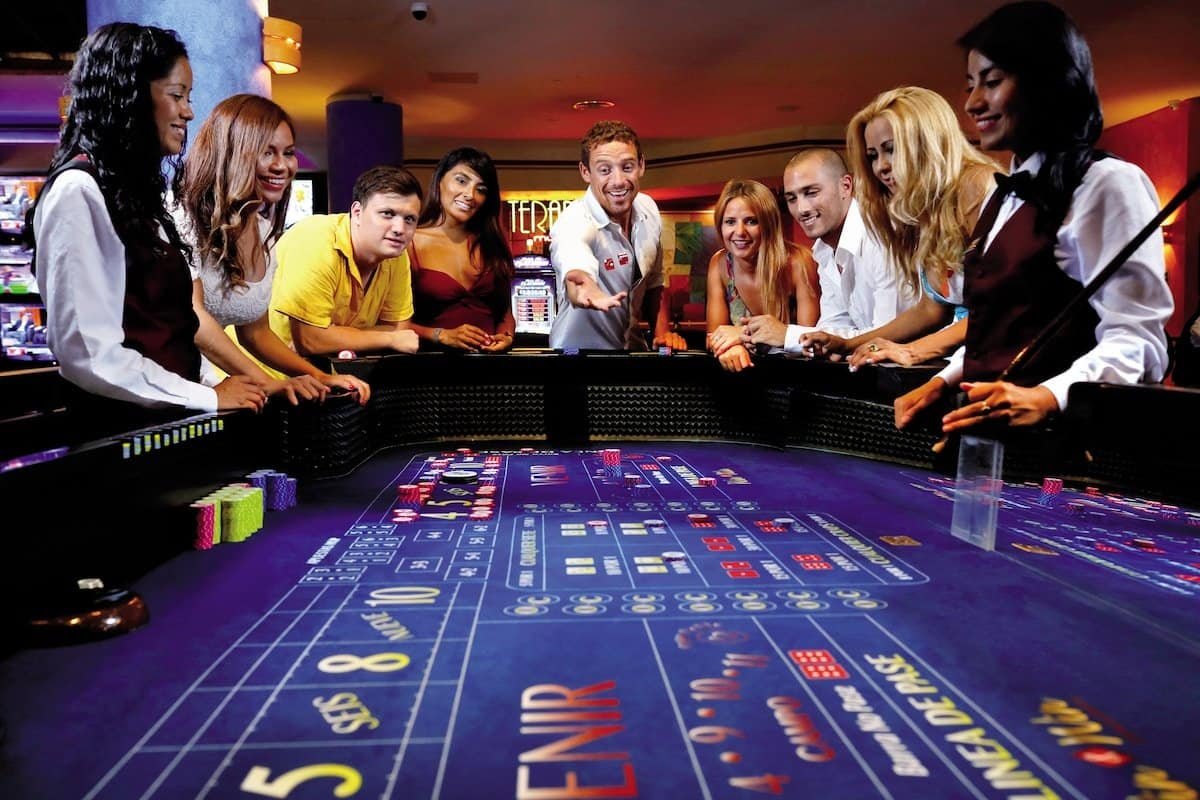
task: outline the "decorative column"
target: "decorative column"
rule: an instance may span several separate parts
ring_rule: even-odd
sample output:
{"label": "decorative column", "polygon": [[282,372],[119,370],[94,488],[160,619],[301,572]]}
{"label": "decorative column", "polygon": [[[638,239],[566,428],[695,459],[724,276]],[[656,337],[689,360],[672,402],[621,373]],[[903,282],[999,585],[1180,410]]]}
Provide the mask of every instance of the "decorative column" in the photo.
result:
{"label": "decorative column", "polygon": [[403,113],[400,105],[383,101],[379,96],[357,96],[353,97],[332,97],[326,106],[326,130],[329,197],[331,214],[348,211],[352,201],[352,190],[355,179],[365,170],[376,165],[402,166],[403,162]]}

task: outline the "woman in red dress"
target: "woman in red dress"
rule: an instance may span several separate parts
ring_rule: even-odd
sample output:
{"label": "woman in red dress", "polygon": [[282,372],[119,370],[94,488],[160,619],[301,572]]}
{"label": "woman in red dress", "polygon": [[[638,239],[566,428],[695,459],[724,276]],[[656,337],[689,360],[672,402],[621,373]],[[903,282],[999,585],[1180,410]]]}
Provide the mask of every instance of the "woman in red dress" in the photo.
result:
{"label": "woman in red dress", "polygon": [[460,148],[447,153],[437,165],[416,234],[409,248],[415,311],[410,325],[424,341],[440,347],[479,352],[502,352],[512,347],[515,325],[509,296],[514,262],[500,226],[500,191],[494,164],[487,154],[472,148]]}

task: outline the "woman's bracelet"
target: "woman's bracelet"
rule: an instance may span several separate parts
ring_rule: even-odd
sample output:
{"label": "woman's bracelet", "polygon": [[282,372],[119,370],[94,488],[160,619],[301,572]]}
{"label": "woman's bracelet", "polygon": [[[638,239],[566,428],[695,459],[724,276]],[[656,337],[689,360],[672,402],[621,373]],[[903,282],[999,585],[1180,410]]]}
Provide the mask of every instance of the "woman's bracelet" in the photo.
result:
{"label": "woman's bracelet", "polygon": [[444,329],[440,327],[434,329],[432,336],[434,342],[440,344],[442,335],[444,331]]}

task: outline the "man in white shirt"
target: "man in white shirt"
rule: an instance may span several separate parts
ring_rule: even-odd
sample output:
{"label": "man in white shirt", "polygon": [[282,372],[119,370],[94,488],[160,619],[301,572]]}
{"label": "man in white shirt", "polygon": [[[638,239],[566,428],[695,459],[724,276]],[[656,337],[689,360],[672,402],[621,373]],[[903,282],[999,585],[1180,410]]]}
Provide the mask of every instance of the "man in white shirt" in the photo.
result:
{"label": "man in white shirt", "polygon": [[653,199],[638,192],[645,165],[637,134],[625,123],[608,121],[595,124],[582,141],[580,174],[589,189],[583,198],[571,204],[552,226],[550,255],[558,281],[558,311],[548,339],[551,347],[617,350],[645,350],[638,324],[644,316],[652,315],[653,344],[686,349],[683,338],[669,329],[669,303],[663,289],[662,221]]}
{"label": "man in white shirt", "polygon": [[786,166],[783,180],[785,197],[790,213],[813,242],[812,252],[817,263],[821,297],[821,315],[815,327],[787,325],[768,317],[754,317],[746,326],[743,336],[745,343],[782,347],[788,354],[803,355],[800,339],[803,334],[821,329],[847,339],[887,323],[920,299],[912,291],[898,286],[896,275],[881,245],[868,231],[853,195],[853,181],[840,154],[829,148],[812,148],[798,152]]}

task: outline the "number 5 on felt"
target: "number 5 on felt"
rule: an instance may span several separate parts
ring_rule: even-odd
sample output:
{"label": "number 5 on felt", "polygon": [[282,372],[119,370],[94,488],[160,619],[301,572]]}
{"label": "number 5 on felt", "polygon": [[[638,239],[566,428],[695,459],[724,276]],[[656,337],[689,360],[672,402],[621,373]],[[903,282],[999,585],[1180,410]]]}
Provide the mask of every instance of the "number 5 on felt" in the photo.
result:
{"label": "number 5 on felt", "polygon": [[333,797],[342,798],[350,797],[357,793],[362,785],[361,773],[347,765],[332,763],[324,763],[302,767],[285,772],[272,780],[270,776],[270,768],[263,766],[255,766],[250,769],[240,787],[243,792],[274,798],[285,798],[302,783],[319,778],[336,778],[341,780],[332,790]]}

